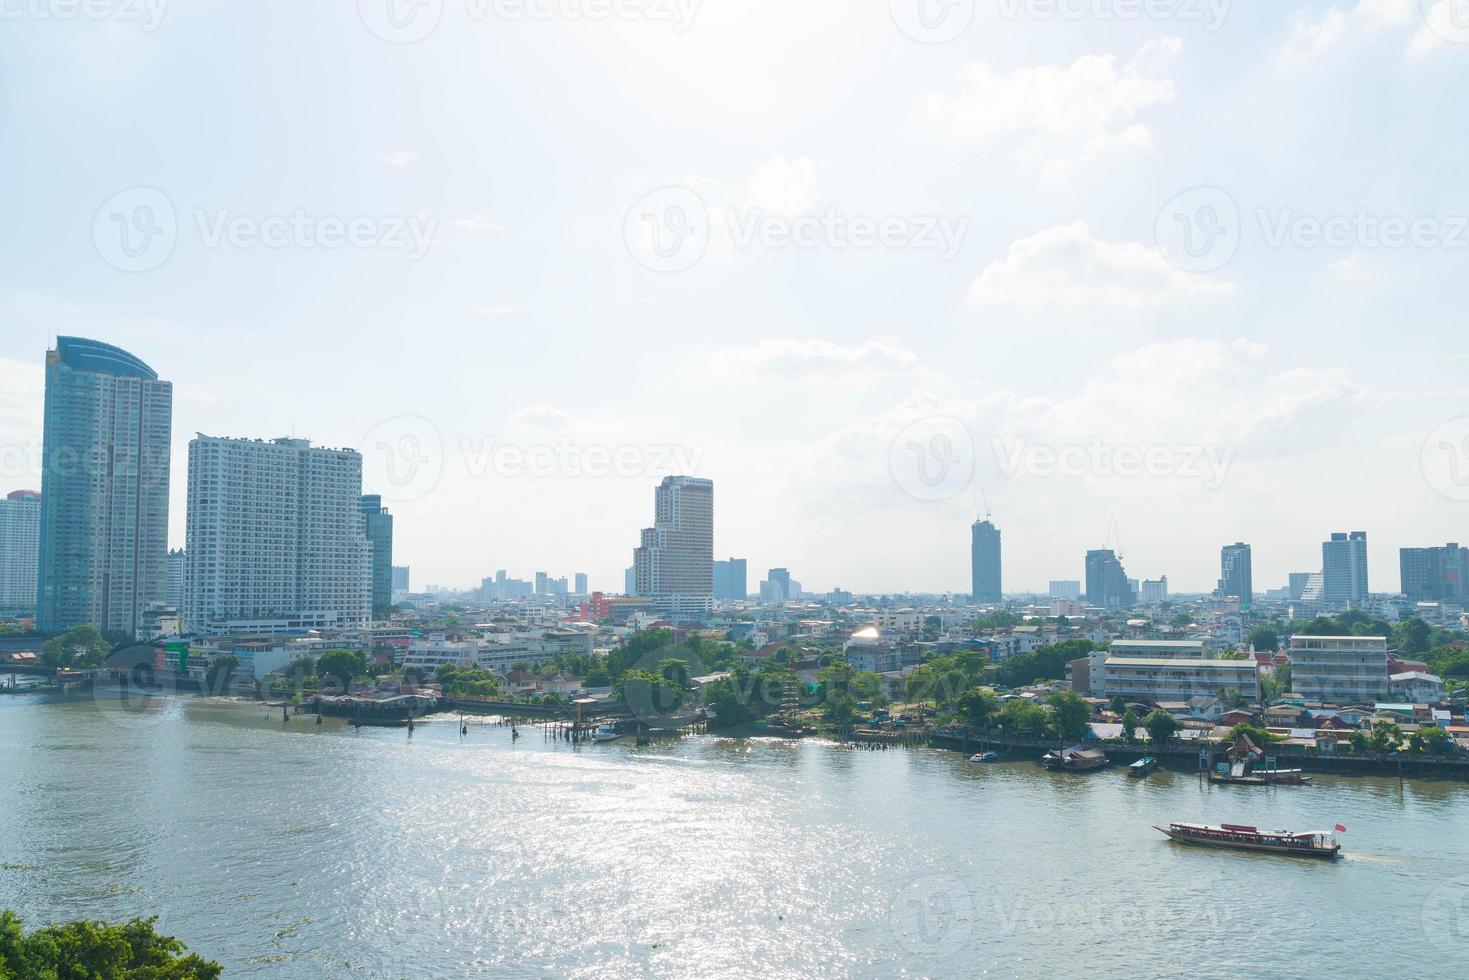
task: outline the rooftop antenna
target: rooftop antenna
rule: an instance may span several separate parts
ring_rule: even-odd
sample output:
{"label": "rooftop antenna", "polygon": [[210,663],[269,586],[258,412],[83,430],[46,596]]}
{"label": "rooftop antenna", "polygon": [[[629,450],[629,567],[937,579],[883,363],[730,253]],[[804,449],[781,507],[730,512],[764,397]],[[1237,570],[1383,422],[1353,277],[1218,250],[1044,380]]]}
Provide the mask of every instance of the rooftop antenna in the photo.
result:
{"label": "rooftop antenna", "polygon": [[977,519],[982,511],[984,520],[989,521],[991,518],[991,513],[981,484],[978,488],[975,495],[975,503]]}

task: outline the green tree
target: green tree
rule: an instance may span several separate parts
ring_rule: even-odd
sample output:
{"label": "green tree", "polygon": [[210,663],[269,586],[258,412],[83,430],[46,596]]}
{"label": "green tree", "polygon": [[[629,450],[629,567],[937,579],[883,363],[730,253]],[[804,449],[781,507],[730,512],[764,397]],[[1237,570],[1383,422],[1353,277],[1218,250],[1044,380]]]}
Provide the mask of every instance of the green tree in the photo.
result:
{"label": "green tree", "polygon": [[367,672],[364,654],[359,651],[337,649],[325,651],[316,659],[315,672],[319,682],[325,682],[339,692],[346,691],[354,679],[365,676]]}
{"label": "green tree", "polygon": [[1123,738],[1126,743],[1131,744],[1136,740],[1136,731],[1141,725],[1141,721],[1136,713],[1132,709],[1128,709],[1121,715],[1121,723],[1123,730]]}
{"label": "green tree", "polygon": [[111,648],[98,629],[91,625],[81,625],[70,629],[43,644],[41,660],[51,667],[87,669],[96,668],[102,664]]}
{"label": "green tree", "polygon": [[1119,717],[1128,711],[1125,699],[1120,695],[1116,695],[1111,701],[1109,707],[1111,711]]}
{"label": "green tree", "polygon": [[686,660],[674,658],[661,661],[659,665],[659,674],[665,680],[682,688],[687,688],[690,683],[690,663]]}
{"label": "green tree", "polygon": [[1391,629],[1391,640],[1401,656],[1414,656],[1427,652],[1430,648],[1431,628],[1425,621],[1417,617],[1413,617],[1401,621]]}
{"label": "green tree", "polygon": [[1403,739],[1402,729],[1397,725],[1392,723],[1374,725],[1368,736],[1368,745],[1372,752],[1379,755],[1385,755],[1396,750]]}
{"label": "green tree", "polygon": [[218,964],[188,952],[180,940],[155,932],[155,918],[135,919],[117,926],[101,922],[81,921],[49,926],[24,934],[21,920],[8,910],[0,910],[0,978],[23,980],[203,980],[217,980],[223,970]]}
{"label": "green tree", "polygon": [[1062,737],[1068,741],[1079,741],[1084,735],[1091,717],[1091,706],[1079,695],[1072,691],[1052,692],[1046,700],[1053,714],[1056,727]]}
{"label": "green tree", "polygon": [[1027,700],[1016,698],[1005,702],[1000,710],[995,716],[995,722],[1005,733],[1041,737],[1047,737],[1052,729],[1052,715],[1043,707]]}
{"label": "green tree", "polygon": [[1274,653],[1280,649],[1280,637],[1274,625],[1263,624],[1253,628],[1248,636],[1248,642],[1255,650]]}
{"label": "green tree", "polygon": [[234,656],[230,654],[222,654],[212,659],[205,675],[205,682],[206,690],[211,694],[217,695],[225,692],[234,671],[239,667],[240,661]]}
{"label": "green tree", "polygon": [[972,688],[960,696],[957,702],[957,710],[959,717],[972,727],[985,728],[999,710],[999,699],[993,692],[982,688]]}
{"label": "green tree", "polygon": [[1156,708],[1143,719],[1143,726],[1148,731],[1150,740],[1153,745],[1161,749],[1166,748],[1174,735],[1181,729],[1181,725],[1172,715],[1160,708]]}
{"label": "green tree", "polygon": [[1434,754],[1441,754],[1453,746],[1453,737],[1441,727],[1433,726],[1426,726],[1419,729],[1418,733],[1427,749]]}

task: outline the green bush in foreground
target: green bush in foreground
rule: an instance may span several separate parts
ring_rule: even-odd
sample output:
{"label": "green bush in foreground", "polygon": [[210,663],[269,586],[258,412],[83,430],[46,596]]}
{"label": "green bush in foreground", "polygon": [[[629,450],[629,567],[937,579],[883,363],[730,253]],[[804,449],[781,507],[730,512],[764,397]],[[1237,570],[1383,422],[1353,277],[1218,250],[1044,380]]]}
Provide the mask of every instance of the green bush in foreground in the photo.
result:
{"label": "green bush in foreground", "polygon": [[117,926],[95,921],[80,921],[44,927],[24,934],[21,920],[10,910],[0,910],[0,980],[217,980],[223,968],[194,954],[187,954],[185,945],[175,938],[158,934],[154,929],[155,918],[133,920]]}

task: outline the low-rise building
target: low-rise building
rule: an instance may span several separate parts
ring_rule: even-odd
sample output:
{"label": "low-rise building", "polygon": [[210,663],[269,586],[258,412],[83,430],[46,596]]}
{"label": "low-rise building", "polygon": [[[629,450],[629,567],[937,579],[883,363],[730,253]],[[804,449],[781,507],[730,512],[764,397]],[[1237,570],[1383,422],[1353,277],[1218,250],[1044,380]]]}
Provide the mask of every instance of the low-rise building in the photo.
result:
{"label": "low-rise building", "polygon": [[1369,703],[1387,698],[1389,685],[1387,639],[1379,636],[1298,636],[1291,637],[1290,651],[1292,690],[1298,697],[1339,704]]}
{"label": "low-rise building", "polygon": [[1154,702],[1167,701],[1187,702],[1198,696],[1216,696],[1220,691],[1235,690],[1251,701],[1259,701],[1258,665],[1254,661],[1172,658],[1108,657],[1103,664],[1101,694],[1107,698],[1142,699]]}

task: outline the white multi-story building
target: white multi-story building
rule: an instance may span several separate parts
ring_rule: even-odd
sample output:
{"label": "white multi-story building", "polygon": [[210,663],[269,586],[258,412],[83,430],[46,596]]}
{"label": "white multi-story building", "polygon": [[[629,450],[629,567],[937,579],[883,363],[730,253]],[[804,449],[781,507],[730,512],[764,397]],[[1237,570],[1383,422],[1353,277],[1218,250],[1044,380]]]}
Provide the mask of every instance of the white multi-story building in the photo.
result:
{"label": "white multi-story building", "polygon": [[634,587],[637,595],[652,598],[660,607],[676,613],[698,613],[713,610],[713,485],[711,480],[684,476],[665,477],[655,492],[655,526],[641,530],[640,546],[634,551]]}
{"label": "white multi-story building", "polygon": [[41,514],[40,493],[21,489],[0,500],[0,609],[33,612],[36,606]]}
{"label": "white multi-story building", "polygon": [[1389,691],[1387,638],[1379,636],[1298,636],[1292,636],[1289,652],[1293,693],[1305,698],[1340,704],[1368,703],[1387,698]]}
{"label": "white multi-story building", "polygon": [[186,627],[196,632],[290,632],[311,629],[364,629],[371,615],[371,554],[360,512],[362,459],[356,451],[313,448],[308,440],[283,438],[267,441],[198,436],[189,446],[185,608]]}
{"label": "white multi-story building", "polygon": [[1252,701],[1258,701],[1260,694],[1257,662],[1250,660],[1195,659],[1180,657],[1145,658],[1111,656],[1104,661],[1101,677],[1101,696],[1144,699],[1155,702],[1170,701],[1185,701],[1198,696],[1214,696],[1223,690],[1234,689]]}
{"label": "white multi-story building", "polygon": [[1088,665],[1093,693],[1101,697],[1106,674],[1105,666],[1108,659],[1145,660],[1210,660],[1213,655],[1206,640],[1154,640],[1140,639],[1132,640],[1116,639],[1111,641],[1107,649],[1095,649],[1088,654]]}
{"label": "white multi-story building", "polygon": [[406,654],[400,663],[403,668],[417,668],[432,671],[445,664],[457,667],[476,667],[479,653],[485,643],[477,638],[461,638],[451,639],[441,633],[434,633],[425,638],[416,638],[411,641]]}
{"label": "white multi-story building", "polygon": [[1157,580],[1144,580],[1141,585],[1140,598],[1144,604],[1157,604],[1168,600],[1168,581],[1166,575]]}

